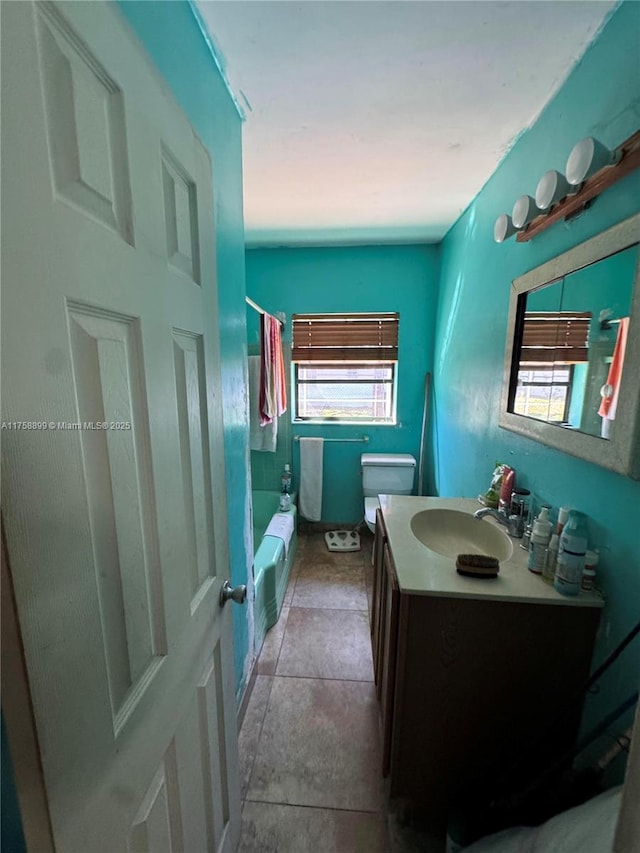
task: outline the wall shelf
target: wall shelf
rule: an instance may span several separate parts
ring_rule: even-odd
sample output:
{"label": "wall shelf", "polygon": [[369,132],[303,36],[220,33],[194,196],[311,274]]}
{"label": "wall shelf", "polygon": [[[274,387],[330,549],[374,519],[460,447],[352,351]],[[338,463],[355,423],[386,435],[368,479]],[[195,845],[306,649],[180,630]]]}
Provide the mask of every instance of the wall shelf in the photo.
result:
{"label": "wall shelf", "polygon": [[537,216],[524,230],[519,232],[516,237],[517,242],[526,242],[545,230],[560,219],[568,219],[576,215],[587,207],[591,201],[622,178],[629,174],[640,166],[640,129],[619,146],[622,151],[621,159],[616,165],[604,167],[584,182],[583,186],[577,194],[566,197],[552,207],[550,213]]}

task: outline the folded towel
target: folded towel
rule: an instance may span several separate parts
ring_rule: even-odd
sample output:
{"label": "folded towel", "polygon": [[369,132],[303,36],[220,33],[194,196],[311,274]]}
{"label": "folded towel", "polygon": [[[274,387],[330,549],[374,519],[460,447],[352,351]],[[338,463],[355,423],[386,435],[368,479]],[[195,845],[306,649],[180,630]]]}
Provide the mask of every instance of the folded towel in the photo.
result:
{"label": "folded towel", "polygon": [[321,518],[323,476],[323,448],[324,440],[320,438],[304,438],[300,439],[300,470],[299,509],[301,514],[308,520],[318,522]]}
{"label": "folded towel", "polygon": [[261,426],[259,409],[261,360],[259,356],[250,356],[248,360],[249,372],[249,397],[250,419],[250,449],[256,451],[275,452],[277,444],[278,421],[275,417],[272,422]]}
{"label": "folded towel", "polygon": [[281,539],[284,543],[285,557],[287,553],[294,528],[294,514],[291,512],[281,512],[274,514],[265,531],[265,535],[273,536]]}

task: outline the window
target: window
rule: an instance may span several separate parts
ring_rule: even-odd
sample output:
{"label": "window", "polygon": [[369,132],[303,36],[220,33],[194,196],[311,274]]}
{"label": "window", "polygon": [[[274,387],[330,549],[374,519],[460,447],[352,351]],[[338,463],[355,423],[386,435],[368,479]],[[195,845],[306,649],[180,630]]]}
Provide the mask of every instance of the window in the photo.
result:
{"label": "window", "polygon": [[588,340],[591,312],[557,312],[526,312],[524,316],[519,366],[513,408],[515,413],[549,422],[568,423],[575,364],[588,362]]}
{"label": "window", "polygon": [[550,369],[519,369],[518,374],[518,380],[513,409],[515,413],[550,422],[564,423],[568,420],[569,408],[573,375],[573,368],[569,366],[560,369],[550,366]]}
{"label": "window", "polygon": [[395,411],[399,315],[395,313],[354,313],[350,314],[293,314],[293,348],[292,359],[295,365],[296,407],[295,417],[299,420],[319,420],[349,422],[370,422],[395,423]]}

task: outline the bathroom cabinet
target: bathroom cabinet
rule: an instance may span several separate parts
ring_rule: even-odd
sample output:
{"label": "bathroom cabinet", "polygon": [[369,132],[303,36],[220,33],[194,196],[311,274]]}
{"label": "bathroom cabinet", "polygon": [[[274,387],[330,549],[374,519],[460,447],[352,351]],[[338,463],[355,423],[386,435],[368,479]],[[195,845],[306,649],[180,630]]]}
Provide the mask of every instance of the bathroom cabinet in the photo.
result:
{"label": "bathroom cabinet", "polygon": [[393,704],[395,692],[395,671],[397,652],[399,601],[399,590],[394,566],[385,536],[375,537],[380,551],[376,551],[374,582],[376,587],[373,598],[374,604],[372,619],[372,640],[374,667],[377,696],[380,703],[383,738],[383,755],[382,768],[384,776],[388,775],[390,763],[390,748],[391,742],[390,729],[393,717]]}
{"label": "bathroom cabinet", "polygon": [[[407,558],[418,559],[409,540],[410,530],[402,532],[400,503],[386,503],[381,496],[382,509],[377,511],[371,630],[376,688],[380,704],[383,747],[383,775],[387,778],[388,794],[405,816],[420,823],[436,850],[443,846],[448,812],[468,797],[479,799],[509,770],[509,789],[517,790],[574,743],[583,703],[582,685],[587,680],[602,601],[595,597],[576,602],[562,599],[539,578],[528,575],[523,555],[514,554],[512,577],[529,586],[518,588],[517,600],[509,592],[509,566],[502,584],[474,578],[475,584],[456,575],[454,561],[450,561],[453,575],[440,589],[429,576],[429,554],[422,557],[425,588],[403,588],[403,572]],[[507,591],[500,597],[494,590]]]}

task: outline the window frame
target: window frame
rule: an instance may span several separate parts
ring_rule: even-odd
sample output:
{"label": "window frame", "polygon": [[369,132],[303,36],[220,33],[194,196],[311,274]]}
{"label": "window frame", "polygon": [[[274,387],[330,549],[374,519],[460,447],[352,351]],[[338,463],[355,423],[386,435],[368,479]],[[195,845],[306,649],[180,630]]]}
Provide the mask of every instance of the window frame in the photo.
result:
{"label": "window frame", "polygon": [[[551,389],[555,387],[566,388],[562,420],[545,421],[556,424],[568,423],[574,379],[574,364],[564,364],[555,366],[551,364],[527,364],[521,366],[517,376],[513,405],[515,410],[518,389],[530,387],[547,388]],[[534,374],[543,372],[552,374],[551,381],[534,380],[520,381],[520,371]],[[555,381],[554,375],[557,370],[568,371],[568,377],[566,381]],[[542,420],[534,415],[523,412],[515,412],[522,416]]]}
{"label": "window frame", "polygon": [[[292,364],[294,371],[293,377],[295,390],[294,399],[294,422],[301,423],[365,424],[386,425],[393,425],[397,423],[396,415],[397,393],[397,362],[338,362],[330,363],[308,362],[296,362]],[[390,386],[390,395],[385,400],[390,412],[389,416],[377,418],[373,416],[353,417],[348,418],[339,416],[333,417],[308,416],[300,414],[300,387],[312,385],[386,385]],[[382,367],[391,370],[391,377],[387,379],[366,380],[345,378],[327,379],[299,379],[299,368],[320,370],[324,369],[339,370],[349,370]]]}
{"label": "window frame", "polygon": [[[296,314],[292,316],[293,335],[292,356],[293,415],[295,423],[397,425],[398,352],[399,314],[394,312],[341,312],[332,314]],[[389,416],[377,417],[368,414],[361,417],[323,416],[300,414],[301,388],[316,385],[333,385],[371,387],[377,385],[387,386],[389,390],[383,400]],[[373,368],[383,368],[390,371],[390,378],[369,380],[360,378],[341,377],[305,379],[300,377],[301,369],[341,371],[368,370]]]}

